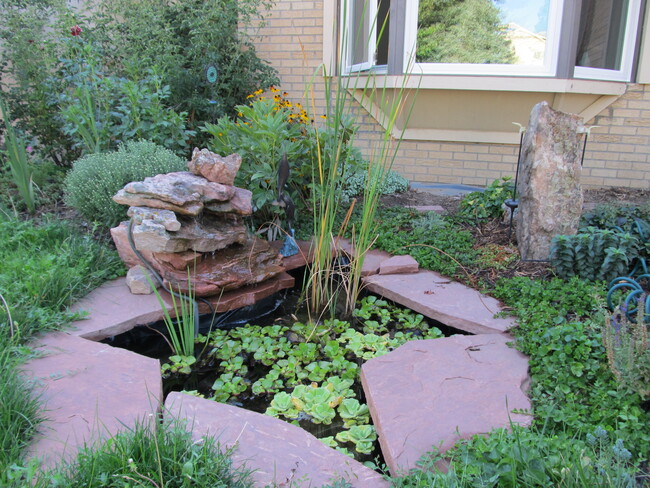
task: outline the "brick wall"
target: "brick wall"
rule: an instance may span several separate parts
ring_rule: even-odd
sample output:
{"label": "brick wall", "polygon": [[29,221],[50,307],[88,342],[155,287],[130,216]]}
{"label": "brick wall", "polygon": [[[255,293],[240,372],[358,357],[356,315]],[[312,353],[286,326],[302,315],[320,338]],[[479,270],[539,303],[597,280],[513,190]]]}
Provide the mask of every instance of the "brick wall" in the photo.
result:
{"label": "brick wall", "polygon": [[[650,85],[629,84],[626,94],[585,125],[598,125],[590,137],[585,158],[582,182],[587,187],[625,186],[650,189]],[[291,99],[312,106],[310,101],[301,100],[305,89],[323,61],[323,1],[278,0],[267,19],[267,25],[260,29],[261,39],[257,44],[260,57],[270,62],[279,72],[282,90],[288,92]],[[414,182],[449,183],[485,186],[495,179],[507,175],[514,176],[518,146],[505,144],[465,143],[408,140],[401,143],[393,169]],[[361,109],[360,126],[356,144],[368,155],[372,152],[372,142],[378,138],[383,129],[371,117]],[[324,88],[322,76],[315,76],[313,107],[316,114],[324,112]]]}

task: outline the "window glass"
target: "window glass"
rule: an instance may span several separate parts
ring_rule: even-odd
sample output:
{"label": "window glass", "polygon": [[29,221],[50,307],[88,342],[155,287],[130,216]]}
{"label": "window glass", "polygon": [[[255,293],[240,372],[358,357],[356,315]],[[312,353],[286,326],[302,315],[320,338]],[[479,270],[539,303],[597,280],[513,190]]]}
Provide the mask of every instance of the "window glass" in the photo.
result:
{"label": "window glass", "polygon": [[416,61],[422,63],[502,64],[541,66],[545,63],[550,0],[420,0],[418,12]]}
{"label": "window glass", "polygon": [[614,70],[621,70],[622,53],[625,37],[625,28],[628,0],[584,0],[582,9],[576,66]]}

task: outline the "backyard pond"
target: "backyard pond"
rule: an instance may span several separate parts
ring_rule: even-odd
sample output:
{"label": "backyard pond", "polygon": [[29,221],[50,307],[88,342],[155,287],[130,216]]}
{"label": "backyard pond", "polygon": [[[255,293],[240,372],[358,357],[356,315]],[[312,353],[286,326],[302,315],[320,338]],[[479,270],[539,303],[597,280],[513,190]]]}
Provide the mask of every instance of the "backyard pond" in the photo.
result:
{"label": "backyard pond", "polygon": [[387,353],[408,341],[422,339],[433,339],[458,332],[412,311],[372,295],[362,298],[349,321],[329,319],[317,324],[310,323],[301,313],[296,314],[300,291],[290,290],[267,298],[251,307],[217,315],[203,315],[193,357],[172,354],[167,337],[164,321],[135,329],[106,341],[114,346],[124,347],[144,355],[161,359],[164,395],[176,390],[273,416],[300,426],[331,447],[374,467],[382,466],[383,460],[360,380],[361,366],[365,361]]}

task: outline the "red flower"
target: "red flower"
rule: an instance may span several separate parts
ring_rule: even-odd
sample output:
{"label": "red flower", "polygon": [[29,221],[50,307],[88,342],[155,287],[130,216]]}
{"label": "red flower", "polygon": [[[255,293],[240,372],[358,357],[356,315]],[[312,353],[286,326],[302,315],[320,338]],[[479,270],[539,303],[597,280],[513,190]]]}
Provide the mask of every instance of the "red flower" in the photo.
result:
{"label": "red flower", "polygon": [[71,27],[70,32],[72,36],[78,36],[81,34],[82,30],[78,25],[74,25],[76,26]]}

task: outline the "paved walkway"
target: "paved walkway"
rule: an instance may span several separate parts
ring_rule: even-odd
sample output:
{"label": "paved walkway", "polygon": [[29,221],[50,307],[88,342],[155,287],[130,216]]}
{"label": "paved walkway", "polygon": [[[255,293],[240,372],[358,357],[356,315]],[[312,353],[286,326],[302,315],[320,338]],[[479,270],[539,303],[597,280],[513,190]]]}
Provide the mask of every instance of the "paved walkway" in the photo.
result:
{"label": "paved walkway", "polygon": [[[507,391],[481,379],[492,370],[494,361],[482,359],[478,350],[487,347],[496,355],[520,354],[506,346],[509,336],[501,334],[514,324],[509,320],[492,318],[500,309],[498,302],[434,273],[421,271],[409,274],[377,275],[382,261],[390,257],[386,253],[372,252],[365,267],[366,283],[370,289],[444,323],[474,333],[499,333],[476,337],[476,343],[457,346],[455,356],[433,366],[423,362],[425,343],[442,344],[470,340],[453,338],[409,343],[383,357],[367,362],[362,371],[374,422],[380,433],[380,442],[393,473],[409,468],[419,456],[440,440],[448,445],[458,437],[507,426],[508,408],[527,408],[522,395],[528,381],[522,376],[527,368],[525,357],[518,357],[518,370]],[[122,278],[103,285],[78,303],[75,308],[88,312],[88,319],[74,323],[75,330],[45,335],[36,345],[45,355],[26,364],[24,373],[37,381],[36,393],[41,394],[47,419],[32,446],[31,454],[43,459],[46,467],[53,466],[59,459],[71,456],[82,445],[111,435],[143,418],[150,418],[159,412],[161,395],[160,362],[130,352],[94,342],[160,318],[161,312],[154,295],[131,295]],[[264,432],[263,436],[237,435],[236,458],[257,471],[256,486],[291,480],[298,486],[319,486],[306,480],[322,483],[324,475],[342,476],[356,487],[384,486],[383,482],[371,471],[312,439],[308,433],[280,421],[229,406],[210,405],[220,411],[211,422],[200,421],[194,434],[225,432],[230,424],[216,421],[225,411],[243,425],[240,432]],[[182,401],[167,403],[168,412],[204,420],[204,402],[186,398]],[[407,417],[417,410],[426,418],[418,426],[421,441],[411,442],[413,433],[401,434],[399,416],[391,412],[395,407]],[[464,405],[498,410],[497,415],[484,415],[485,422],[466,428],[468,412]],[[435,396],[449,394],[425,385],[426,378],[438,378],[455,392],[451,404]],[[374,370],[380,371],[379,378],[386,376],[382,364],[398,377],[388,385],[378,386]],[[449,432],[437,433],[426,430],[442,423]],[[401,443],[403,455],[395,449],[394,442]],[[399,391],[400,405],[390,393]],[[293,442],[281,442],[289,434]],[[412,397],[413,383],[418,393]],[[398,383],[404,389],[394,389]],[[473,385],[468,391],[464,385]]]}

